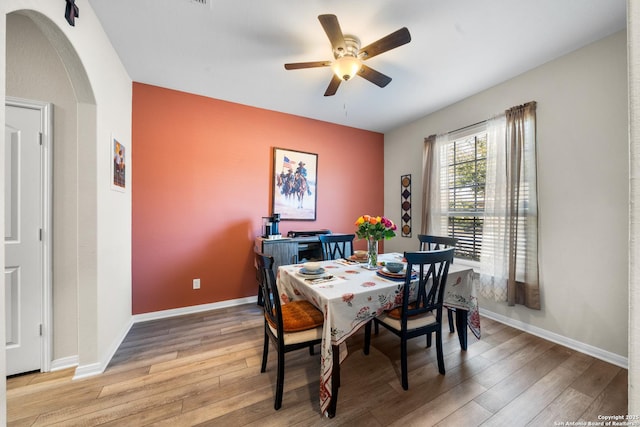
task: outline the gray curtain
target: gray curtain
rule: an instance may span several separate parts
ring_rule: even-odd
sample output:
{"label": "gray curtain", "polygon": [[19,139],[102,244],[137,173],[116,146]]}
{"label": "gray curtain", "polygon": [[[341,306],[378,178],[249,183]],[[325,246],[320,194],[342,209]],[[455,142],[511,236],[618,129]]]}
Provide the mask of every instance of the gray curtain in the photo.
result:
{"label": "gray curtain", "polygon": [[536,162],[536,132],[535,128],[536,102],[530,102],[505,111],[506,121],[506,195],[507,247],[508,261],[507,300],[509,305],[521,304],[533,309],[540,309],[540,302],[538,273],[537,236],[538,232]]}
{"label": "gray curtain", "polygon": [[431,191],[440,191],[431,185],[431,178],[434,162],[433,158],[435,149],[436,135],[431,135],[424,139],[423,165],[422,188],[422,221],[420,230],[421,234],[429,234],[429,225],[431,221]]}

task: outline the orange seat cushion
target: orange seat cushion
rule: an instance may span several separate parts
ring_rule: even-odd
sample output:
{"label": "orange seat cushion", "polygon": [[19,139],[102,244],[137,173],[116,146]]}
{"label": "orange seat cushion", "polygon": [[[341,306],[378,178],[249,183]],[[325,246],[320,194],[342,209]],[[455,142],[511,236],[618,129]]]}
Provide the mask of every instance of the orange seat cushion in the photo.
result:
{"label": "orange seat cushion", "polygon": [[[399,320],[401,319],[403,310],[402,306],[400,306],[386,312],[387,315],[392,318]],[[413,309],[415,306],[415,304],[410,304],[408,308]]]}
{"label": "orange seat cushion", "polygon": [[[386,314],[390,317],[395,319],[400,320],[402,316],[402,310],[403,310],[402,306],[400,306],[386,312]],[[411,303],[408,307],[410,310],[415,309],[416,306],[415,303]],[[421,316],[422,315],[415,315],[413,316],[409,316],[409,318]]]}
{"label": "orange seat cushion", "polygon": [[[304,300],[290,302],[281,306],[283,322],[283,328],[284,332],[297,332],[315,328],[323,325],[324,319],[324,314],[308,301]],[[267,319],[274,330],[277,326],[271,323],[267,317]]]}

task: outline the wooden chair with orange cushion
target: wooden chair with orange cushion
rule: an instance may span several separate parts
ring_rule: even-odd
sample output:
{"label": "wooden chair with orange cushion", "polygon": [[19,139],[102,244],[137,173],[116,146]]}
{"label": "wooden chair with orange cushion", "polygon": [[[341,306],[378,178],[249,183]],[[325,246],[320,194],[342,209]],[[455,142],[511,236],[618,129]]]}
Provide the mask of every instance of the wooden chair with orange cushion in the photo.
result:
{"label": "wooden chair with orange cushion", "polygon": [[[364,353],[369,354],[371,327],[372,322],[383,326],[401,338],[401,358],[402,386],[404,390],[408,390],[407,347],[407,340],[419,336],[436,333],[436,345],[438,369],[441,374],[445,374],[442,340],[442,314],[444,294],[449,268],[454,256],[454,247],[435,251],[421,252],[408,252],[404,254],[407,261],[406,274],[402,294],[402,304],[397,308],[382,314],[368,322],[365,326]],[[412,270],[417,270],[417,282],[412,292],[406,292],[411,286]]]}
{"label": "wooden chair with orange cushion", "polygon": [[306,300],[294,301],[285,304],[281,304],[275,276],[273,270],[273,258],[257,251],[255,256],[260,278],[260,282],[265,320],[264,325],[264,342],[261,371],[265,373],[268,355],[269,345],[270,340],[278,352],[275,402],[274,407],[277,411],[281,406],[282,402],[285,367],[285,353],[308,347],[310,354],[314,354],[313,346],[320,343],[322,339],[324,317],[323,313]]}
{"label": "wooden chair with orange cushion", "polygon": [[[420,243],[419,250],[422,251],[426,251],[437,250],[452,247],[456,247],[458,239],[452,237],[420,234],[417,236]],[[455,332],[453,317],[453,313],[456,310],[452,308],[448,308],[447,313],[450,334],[451,333]],[[431,335],[427,335],[427,345],[431,346]]]}

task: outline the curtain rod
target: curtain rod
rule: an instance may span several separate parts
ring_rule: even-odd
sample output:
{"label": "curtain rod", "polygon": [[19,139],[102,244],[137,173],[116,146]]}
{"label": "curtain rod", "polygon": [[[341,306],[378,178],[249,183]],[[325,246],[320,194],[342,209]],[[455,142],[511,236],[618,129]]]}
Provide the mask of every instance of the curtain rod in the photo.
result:
{"label": "curtain rod", "polygon": [[[486,123],[488,119],[486,119],[476,123],[464,126],[464,127],[447,132],[447,134],[449,134],[465,130],[483,123]],[[526,107],[532,104],[535,108],[536,106],[536,101],[531,101],[526,103],[512,108],[522,107]]]}
{"label": "curtain rod", "polygon": [[468,129],[469,128],[476,126],[483,123],[486,123],[487,120],[483,120],[473,124],[467,125],[458,129],[453,130],[448,132],[448,134],[450,134]]}

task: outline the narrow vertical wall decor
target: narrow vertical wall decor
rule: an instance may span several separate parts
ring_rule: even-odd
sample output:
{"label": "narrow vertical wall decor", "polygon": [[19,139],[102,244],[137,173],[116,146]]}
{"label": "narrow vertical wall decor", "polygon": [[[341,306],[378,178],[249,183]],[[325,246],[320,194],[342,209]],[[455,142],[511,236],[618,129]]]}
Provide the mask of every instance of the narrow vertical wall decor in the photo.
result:
{"label": "narrow vertical wall decor", "polygon": [[126,157],[126,147],[119,139],[112,134],[111,137],[111,152],[110,161],[112,166],[111,169],[111,188],[118,191],[125,191],[126,187],[126,166],[127,162]]}
{"label": "narrow vertical wall decor", "polygon": [[402,237],[411,237],[412,233],[411,226],[411,174],[401,175],[401,221],[402,219],[401,228],[401,233]]}

